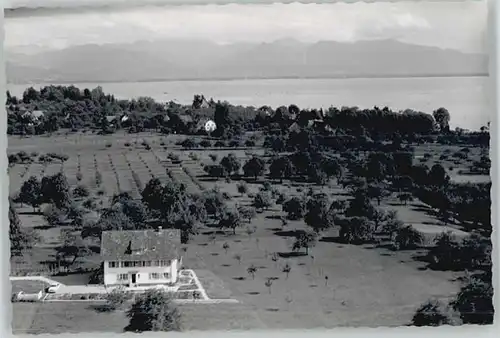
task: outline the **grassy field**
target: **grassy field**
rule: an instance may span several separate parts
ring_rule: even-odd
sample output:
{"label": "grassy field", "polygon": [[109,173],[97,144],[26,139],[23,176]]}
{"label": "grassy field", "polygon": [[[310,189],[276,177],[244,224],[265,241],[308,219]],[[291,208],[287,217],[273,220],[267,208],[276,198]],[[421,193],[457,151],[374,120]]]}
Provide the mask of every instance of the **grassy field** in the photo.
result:
{"label": "grassy field", "polygon": [[[424,251],[391,251],[381,246],[368,245],[358,246],[335,243],[336,228],[325,234],[308,255],[291,255],[291,244],[295,231],[306,228],[304,221],[290,221],[286,228],[281,228],[281,206],[274,206],[256,217],[248,226],[255,226],[256,232],[251,235],[246,234],[245,227],[238,229],[236,235],[218,233],[214,241],[210,237],[216,230],[208,226],[186,246],[184,265],[195,270],[211,298],[236,298],[240,304],[196,305],[182,305],[186,329],[197,330],[312,328],[346,326],[397,326],[409,323],[417,307],[429,298],[448,299],[458,292],[460,273],[432,271],[419,258]],[[231,151],[242,161],[254,153],[262,155],[263,149],[220,150],[216,149],[186,151],[174,145],[182,136],[129,135],[120,134],[111,136],[75,135],[30,139],[9,138],[9,153],[21,151],[42,153],[55,152],[66,154],[70,157],[64,164],[43,164],[15,165],[9,169],[11,194],[15,193],[27,177],[63,171],[74,188],[78,183],[76,176],[79,167],[82,174],[81,183],[87,185],[95,195],[101,189],[105,195],[100,197],[104,207],[111,195],[121,190],[129,191],[138,198],[141,187],[153,176],[167,180],[167,168],[174,178],[186,184],[189,190],[195,192],[216,186],[233,198],[228,203],[243,205],[251,203],[249,196],[240,196],[236,189],[236,181],[231,182],[207,180],[203,175],[202,163],[211,163],[210,154],[217,154],[219,160]],[[14,305],[14,333],[51,333],[93,331],[107,331],[120,332],[127,323],[124,313],[99,313],[88,303],[63,303],[19,304]],[[44,241],[29,254],[13,263],[13,269],[30,269],[43,271],[46,261],[52,261],[61,228],[47,228],[42,216],[30,213],[31,207],[23,207],[18,210],[23,226],[37,228]],[[393,198],[383,202],[381,208],[396,209],[402,222],[423,228],[447,229],[417,201],[404,206]],[[480,157],[480,150],[472,148],[468,160],[455,161],[451,158],[440,162],[445,166],[453,180],[489,180],[489,176],[471,177],[458,174]],[[415,160],[420,162],[426,152],[431,155],[424,163],[431,166],[447,148],[452,155],[460,147],[427,145],[417,147]],[[290,197],[313,186],[286,182],[274,186]],[[69,284],[85,284],[88,277],[84,273],[54,278]],[[96,268],[100,261],[96,254],[81,259],[76,263],[83,268]],[[334,182],[327,187],[317,187],[337,198],[345,198],[343,190]],[[183,161],[182,166],[172,164],[167,158],[169,151],[179,155]],[[102,174],[102,186],[96,186],[95,180],[96,167]],[[249,181],[249,193],[256,193],[261,185]],[[250,265],[258,267],[254,278],[246,272]],[[288,263],[292,270],[287,277],[281,268]],[[143,139],[152,147],[148,151],[142,144]],[[268,278],[272,279],[271,288],[264,285]],[[227,253],[223,248],[224,243],[230,244]],[[135,181],[132,173],[139,177],[140,185]],[[241,255],[241,262],[235,258],[235,254]]]}

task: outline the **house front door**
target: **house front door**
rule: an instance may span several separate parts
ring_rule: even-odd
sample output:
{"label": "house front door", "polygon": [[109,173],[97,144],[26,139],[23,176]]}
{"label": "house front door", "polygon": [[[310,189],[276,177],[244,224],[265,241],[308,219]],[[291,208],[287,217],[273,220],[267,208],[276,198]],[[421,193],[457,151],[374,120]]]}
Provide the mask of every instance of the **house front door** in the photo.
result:
{"label": "house front door", "polygon": [[136,284],[137,275],[136,273],[132,273],[131,276],[131,282],[132,284]]}

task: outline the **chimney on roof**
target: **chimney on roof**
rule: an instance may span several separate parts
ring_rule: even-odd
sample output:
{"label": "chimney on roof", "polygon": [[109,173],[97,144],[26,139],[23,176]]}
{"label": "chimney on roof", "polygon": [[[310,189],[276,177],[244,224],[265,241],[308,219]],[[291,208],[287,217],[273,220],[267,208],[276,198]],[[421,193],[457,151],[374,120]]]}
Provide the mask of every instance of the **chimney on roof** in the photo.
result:
{"label": "chimney on roof", "polygon": [[132,253],[132,241],[129,241],[128,245],[125,252],[126,255],[131,255]]}

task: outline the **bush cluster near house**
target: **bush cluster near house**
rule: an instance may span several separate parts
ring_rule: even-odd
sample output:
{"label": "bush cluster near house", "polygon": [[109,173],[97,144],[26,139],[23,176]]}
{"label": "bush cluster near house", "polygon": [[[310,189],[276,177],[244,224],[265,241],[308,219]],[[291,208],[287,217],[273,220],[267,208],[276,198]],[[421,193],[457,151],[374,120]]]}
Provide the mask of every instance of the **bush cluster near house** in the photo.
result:
{"label": "bush cluster near house", "polygon": [[[15,141],[43,140],[45,136],[55,145],[58,131],[71,129],[66,137],[76,144],[65,151],[41,147],[37,153],[21,150],[9,154],[9,174],[13,188],[9,212],[12,260],[32,260],[41,253],[36,265],[52,265],[51,274],[70,273],[76,276],[91,272],[91,281],[100,282],[99,242],[102,231],[151,229],[159,226],[180,229],[188,263],[213,270],[227,285],[241,284],[247,292],[238,296],[251,303],[248,294],[264,290],[267,298],[278,297],[288,282],[296,287],[304,268],[311,269],[330,256],[329,249],[335,245],[336,253],[349,252],[343,263],[369,274],[362,263],[352,264],[367,246],[401,264],[397,258],[413,253],[426,263],[426,268],[439,271],[448,270],[469,275],[452,301],[446,304],[431,297],[425,284],[415,309],[414,325],[438,325],[448,323],[491,323],[493,317],[491,271],[491,210],[489,173],[491,162],[488,157],[489,131],[486,126],[479,131],[449,130],[450,114],[442,107],[430,114],[412,111],[394,112],[389,109],[331,108],[327,110],[301,109],[296,106],[269,108],[240,107],[195,96],[192,105],[164,104],[151,99],[119,100],[97,88],[81,90],[75,87],[49,86],[39,90],[28,88],[21,99],[8,95],[9,134],[22,136]],[[136,303],[134,312],[129,312],[131,331],[177,329],[177,312],[170,309],[154,308],[171,313],[170,319],[153,317],[150,327],[141,326],[140,307],[148,307],[164,295],[147,295]],[[336,282],[332,276],[344,274],[341,266],[320,274],[322,287],[328,288]],[[127,301],[120,292],[109,298],[112,307],[119,308]],[[212,119],[218,128],[208,135],[201,126],[206,119]],[[40,109],[46,113],[35,121],[26,112]],[[423,230],[428,224],[439,230],[433,237]],[[425,283],[427,272],[415,269],[415,275]],[[273,262],[267,265],[255,257],[263,253]],[[477,176],[485,178],[483,183],[467,179]],[[290,290],[298,295],[305,290]],[[24,223],[37,222],[35,227]]]}

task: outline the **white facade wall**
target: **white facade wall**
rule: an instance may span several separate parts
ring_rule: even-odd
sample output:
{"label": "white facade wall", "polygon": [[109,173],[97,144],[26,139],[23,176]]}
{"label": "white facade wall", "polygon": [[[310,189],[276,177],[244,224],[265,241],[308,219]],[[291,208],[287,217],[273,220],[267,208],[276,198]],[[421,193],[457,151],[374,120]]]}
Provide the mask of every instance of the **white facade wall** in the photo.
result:
{"label": "white facade wall", "polygon": [[[148,285],[163,284],[176,283],[178,276],[178,263],[177,259],[172,260],[170,265],[166,266],[128,267],[121,267],[121,263],[119,260],[119,267],[111,268],[109,266],[109,261],[104,261],[104,285],[111,285],[121,284],[130,285]],[[119,280],[119,274],[128,274],[128,280]],[[159,274],[160,279],[151,278],[150,274],[155,273]],[[132,283],[133,274],[135,274],[135,284]],[[168,279],[163,275],[168,272]]]}

